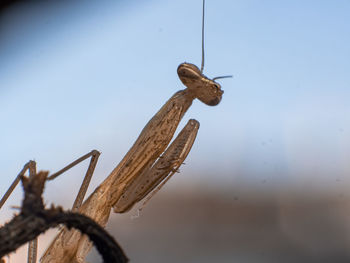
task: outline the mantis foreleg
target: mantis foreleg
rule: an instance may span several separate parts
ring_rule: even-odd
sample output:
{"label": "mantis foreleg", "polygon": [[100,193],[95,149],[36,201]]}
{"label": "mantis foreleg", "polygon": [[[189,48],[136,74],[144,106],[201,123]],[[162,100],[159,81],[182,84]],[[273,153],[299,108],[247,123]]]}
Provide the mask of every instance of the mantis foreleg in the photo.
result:
{"label": "mantis foreleg", "polygon": [[119,201],[114,206],[114,212],[118,213],[122,213],[128,210],[136,203],[142,200],[149,194],[153,195],[153,191],[163,180],[167,180],[169,178],[177,171],[184,161],[191,149],[197,134],[199,126],[199,122],[195,120],[191,119],[164,153],[159,158],[154,164],[153,166],[146,170],[126,188]]}

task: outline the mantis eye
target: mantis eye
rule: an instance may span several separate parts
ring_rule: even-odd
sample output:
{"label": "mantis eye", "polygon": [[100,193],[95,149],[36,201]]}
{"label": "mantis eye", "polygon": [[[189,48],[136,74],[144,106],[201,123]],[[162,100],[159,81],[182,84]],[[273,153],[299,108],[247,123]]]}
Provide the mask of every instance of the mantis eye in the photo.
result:
{"label": "mantis eye", "polygon": [[196,81],[201,78],[201,74],[198,68],[193,64],[187,63],[184,63],[180,64],[177,70],[177,72],[181,81],[183,82],[183,84],[187,86],[187,84],[191,82]]}

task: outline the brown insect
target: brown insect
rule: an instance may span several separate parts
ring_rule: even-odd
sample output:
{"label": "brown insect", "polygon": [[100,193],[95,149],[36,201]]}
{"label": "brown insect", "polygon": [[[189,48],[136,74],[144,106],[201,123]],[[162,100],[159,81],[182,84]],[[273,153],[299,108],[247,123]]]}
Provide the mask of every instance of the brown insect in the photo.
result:
{"label": "brown insect", "polygon": [[[110,174],[83,203],[84,197],[99,156],[99,152],[95,150],[85,155],[49,177],[48,180],[52,180],[69,169],[87,158],[91,157],[89,167],[72,209],[90,217],[103,226],[106,226],[112,207],[116,213],[123,213],[129,210],[138,202],[147,197],[146,201],[166,183],[179,168],[189,153],[194,142],[199,128],[199,122],[193,119],[190,120],[171,144],[169,144],[182,118],[191,105],[193,100],[197,99],[210,106],[214,106],[220,103],[223,92],[220,85],[214,80],[232,76],[225,76],[209,79],[203,74],[204,60],[204,0],[203,2],[202,33],[202,63],[201,70],[193,64],[183,63],[178,66],[177,72],[186,89],[176,92],[163,106],[146,125],[134,144],[119,164]],[[89,240],[77,231],[63,228],[55,238],[41,259],[42,263],[65,262],[84,262],[85,258],[91,247]],[[23,174],[30,168],[30,173],[35,172],[35,162],[30,162],[23,169],[8,191],[0,202],[0,208],[9,196]],[[30,262],[36,262],[36,242],[33,242],[29,249]]]}

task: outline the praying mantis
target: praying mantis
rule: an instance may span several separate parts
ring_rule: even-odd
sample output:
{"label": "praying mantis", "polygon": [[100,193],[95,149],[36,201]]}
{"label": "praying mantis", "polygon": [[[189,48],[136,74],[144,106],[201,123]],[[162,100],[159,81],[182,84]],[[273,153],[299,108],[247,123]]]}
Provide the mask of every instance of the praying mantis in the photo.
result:
{"label": "praying mantis", "polygon": [[[204,11],[205,1],[203,0],[202,31],[202,58],[201,69],[190,63],[183,63],[178,66],[177,71],[179,77],[186,88],[175,93],[161,108],[146,125],[133,145],[121,161],[102,183],[98,186],[84,202],[84,197],[96,166],[100,153],[94,150],[76,160],[59,171],[49,176],[47,180],[52,180],[79,163],[90,158],[90,164],[72,208],[73,211],[77,211],[90,217],[105,228],[112,208],[115,213],[123,213],[130,210],[135,204],[143,200],[147,201],[177,172],[189,153],[196,138],[199,127],[199,122],[191,118],[171,144],[170,143],[181,120],[192,104],[193,100],[198,99],[206,105],[213,106],[220,104],[223,93],[220,84],[214,80],[232,76],[222,76],[211,79],[203,75],[204,63]],[[62,228],[40,260],[44,263],[65,262],[72,262],[83,263],[87,254],[92,246],[87,237],[83,235],[78,231]],[[0,209],[16,186],[20,179],[28,170],[30,174],[36,174],[36,164],[33,160],[26,164],[0,202]],[[36,240],[29,244],[28,255],[28,262],[36,263]]]}

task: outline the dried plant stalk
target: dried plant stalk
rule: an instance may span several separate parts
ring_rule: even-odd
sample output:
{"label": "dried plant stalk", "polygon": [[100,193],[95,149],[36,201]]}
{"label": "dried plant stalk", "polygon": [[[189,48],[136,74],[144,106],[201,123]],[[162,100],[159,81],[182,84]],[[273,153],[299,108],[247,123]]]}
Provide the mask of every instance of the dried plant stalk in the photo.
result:
{"label": "dried plant stalk", "polygon": [[21,212],[10,221],[0,228],[0,258],[18,248],[22,245],[32,240],[50,228],[56,227],[60,224],[64,224],[68,228],[77,228],[81,233],[86,234],[96,247],[103,258],[104,262],[128,262],[127,258],[122,250],[113,237],[108,234],[101,226],[88,217],[78,213],[72,212],[64,212],[61,207],[55,207],[53,206],[49,209],[45,209],[41,195],[42,195],[48,172],[39,172],[37,175],[21,178],[25,194],[22,204]]}

